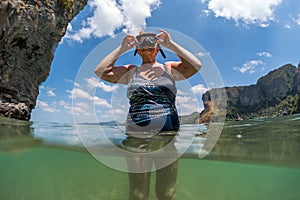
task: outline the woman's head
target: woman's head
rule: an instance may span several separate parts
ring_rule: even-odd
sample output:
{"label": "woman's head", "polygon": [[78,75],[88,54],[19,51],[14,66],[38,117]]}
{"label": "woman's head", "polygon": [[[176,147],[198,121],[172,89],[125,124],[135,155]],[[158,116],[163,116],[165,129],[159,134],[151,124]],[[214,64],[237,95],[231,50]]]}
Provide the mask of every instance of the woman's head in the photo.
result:
{"label": "woman's head", "polygon": [[148,54],[152,51],[155,55],[156,56],[159,50],[164,58],[165,58],[165,55],[157,41],[158,41],[158,38],[155,36],[158,34],[146,32],[141,31],[136,37],[136,39],[138,44],[135,52],[134,54],[135,56],[137,52],[141,56],[143,56],[143,52],[147,52]]}

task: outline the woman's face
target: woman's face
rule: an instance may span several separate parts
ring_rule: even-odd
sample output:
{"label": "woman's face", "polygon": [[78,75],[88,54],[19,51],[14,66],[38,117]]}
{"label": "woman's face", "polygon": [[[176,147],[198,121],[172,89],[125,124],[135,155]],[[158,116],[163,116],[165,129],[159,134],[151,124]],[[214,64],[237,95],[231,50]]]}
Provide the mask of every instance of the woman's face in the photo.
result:
{"label": "woman's face", "polygon": [[142,57],[152,57],[154,56],[155,58],[159,50],[158,48],[148,47],[144,47],[139,49],[138,50],[138,54]]}

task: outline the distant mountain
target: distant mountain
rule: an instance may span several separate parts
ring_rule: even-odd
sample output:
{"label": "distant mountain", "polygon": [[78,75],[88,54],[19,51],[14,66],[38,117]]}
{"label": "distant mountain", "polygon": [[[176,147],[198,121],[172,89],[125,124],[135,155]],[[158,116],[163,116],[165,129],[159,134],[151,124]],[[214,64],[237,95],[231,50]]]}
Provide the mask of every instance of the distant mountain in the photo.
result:
{"label": "distant mountain", "polygon": [[113,126],[124,125],[124,124],[119,122],[113,121],[109,121],[105,122],[101,122],[95,123],[97,122],[93,123],[78,123],[81,125],[93,125],[108,126]]}
{"label": "distant mountain", "polygon": [[195,112],[193,113],[192,113],[188,115],[180,116],[180,123],[183,124],[192,124],[196,123],[196,122],[199,118],[200,117],[200,113],[199,112]]}
{"label": "distant mountain", "polygon": [[99,125],[108,126],[117,126],[122,124],[116,121],[109,121],[107,122],[99,122]]}
{"label": "distant mountain", "polygon": [[288,64],[270,72],[258,80],[256,84],[248,86],[224,87],[226,88],[213,89],[203,94],[202,98],[205,108],[201,113],[201,116],[198,122],[209,122],[212,115],[217,114],[216,110],[221,110],[218,105],[223,99],[218,99],[215,106],[211,100],[211,94],[216,94],[221,93],[221,90],[225,91],[228,97],[226,119],[234,119],[238,114],[242,118],[246,118],[267,117],[285,115],[289,114],[300,113],[300,65],[298,67]]}

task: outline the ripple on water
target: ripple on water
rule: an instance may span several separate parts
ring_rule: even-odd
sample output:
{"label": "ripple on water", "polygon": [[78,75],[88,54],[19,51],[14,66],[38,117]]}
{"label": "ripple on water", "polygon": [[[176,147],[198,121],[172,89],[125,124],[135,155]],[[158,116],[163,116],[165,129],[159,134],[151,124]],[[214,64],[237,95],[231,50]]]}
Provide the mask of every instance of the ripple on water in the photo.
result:
{"label": "ripple on water", "polygon": [[256,123],[250,124],[249,122],[248,124],[244,124],[230,125],[226,127],[248,127],[256,125]]}

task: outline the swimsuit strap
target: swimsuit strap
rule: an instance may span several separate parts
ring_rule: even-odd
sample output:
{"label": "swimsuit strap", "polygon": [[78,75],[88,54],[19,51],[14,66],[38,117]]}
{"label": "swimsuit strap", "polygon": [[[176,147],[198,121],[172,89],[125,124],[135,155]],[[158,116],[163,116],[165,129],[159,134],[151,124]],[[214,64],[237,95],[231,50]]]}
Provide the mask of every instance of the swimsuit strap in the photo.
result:
{"label": "swimsuit strap", "polygon": [[167,75],[168,73],[169,78],[171,79],[174,84],[175,82],[175,80],[172,74],[171,75],[171,71],[170,73],[169,71],[166,66],[167,65],[163,65],[163,66],[165,70],[164,70]]}

